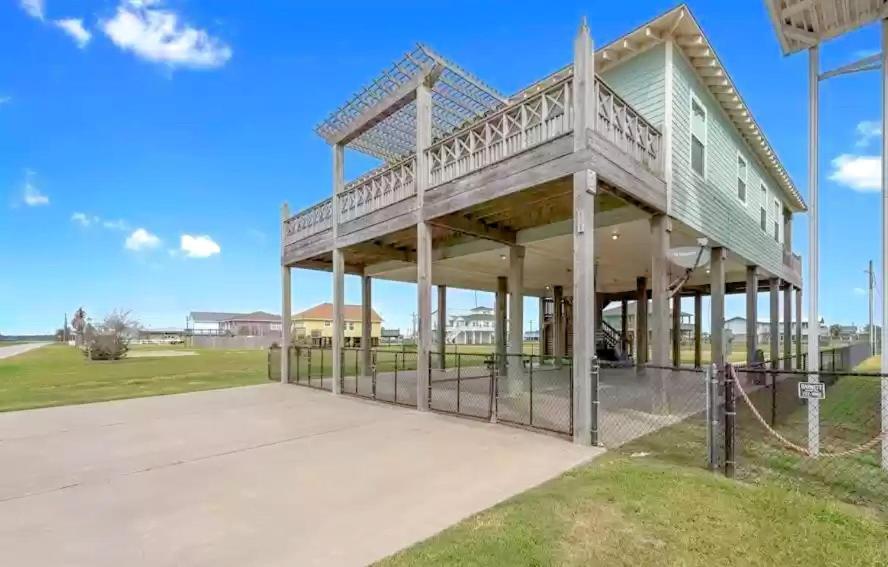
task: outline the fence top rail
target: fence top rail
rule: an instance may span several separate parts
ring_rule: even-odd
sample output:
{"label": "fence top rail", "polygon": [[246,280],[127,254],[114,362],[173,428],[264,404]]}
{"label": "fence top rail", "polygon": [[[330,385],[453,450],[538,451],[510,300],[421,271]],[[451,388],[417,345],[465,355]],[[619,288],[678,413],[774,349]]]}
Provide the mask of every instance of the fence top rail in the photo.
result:
{"label": "fence top rail", "polygon": [[818,370],[818,371],[798,369],[760,368],[733,366],[734,370],[739,373],[752,374],[769,374],[792,375],[809,376],[814,375],[818,376],[839,377],[873,377],[888,378],[888,373],[868,371],[842,370]]}
{"label": "fence top rail", "polygon": [[[642,369],[665,370],[697,373],[701,374],[705,372],[708,365],[704,365],[703,367],[684,366],[661,365],[648,363],[641,366]],[[631,363],[627,364],[622,364],[618,366],[601,364],[601,368],[626,368],[634,366],[634,364]]]}

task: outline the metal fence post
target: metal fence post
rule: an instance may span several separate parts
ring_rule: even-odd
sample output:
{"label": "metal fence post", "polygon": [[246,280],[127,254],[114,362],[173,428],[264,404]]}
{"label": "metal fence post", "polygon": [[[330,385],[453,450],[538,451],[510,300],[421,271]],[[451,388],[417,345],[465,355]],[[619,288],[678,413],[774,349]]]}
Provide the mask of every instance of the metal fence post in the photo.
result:
{"label": "metal fence post", "polygon": [[736,417],[735,394],[734,390],[736,375],[732,366],[728,363],[725,367],[725,475],[729,478],[734,478],[735,474],[735,421]]}
{"label": "metal fence post", "polygon": [[529,355],[529,411],[528,422],[531,427],[533,424],[533,398],[534,394],[533,379],[533,355]]}
{"label": "metal fence post", "polygon": [[592,356],[590,362],[590,380],[591,410],[590,421],[591,443],[594,446],[600,446],[599,431],[599,390],[600,364],[597,356]]}
{"label": "metal fence post", "polygon": [[708,391],[709,409],[709,435],[710,445],[709,458],[710,470],[714,471],[717,470],[720,461],[719,454],[719,436],[721,416],[720,413],[721,407],[719,395],[719,381],[720,377],[717,365],[714,363],[708,367],[709,373]]}
{"label": "metal fence post", "polygon": [[491,423],[497,423],[498,415],[498,367],[497,354],[493,352],[490,365],[490,387],[491,397],[490,404],[491,408],[490,415],[491,415],[490,419]]}
{"label": "metal fence post", "polygon": [[461,385],[461,359],[458,354],[456,359],[457,373],[457,398],[456,403],[457,413],[461,412],[460,411]]}

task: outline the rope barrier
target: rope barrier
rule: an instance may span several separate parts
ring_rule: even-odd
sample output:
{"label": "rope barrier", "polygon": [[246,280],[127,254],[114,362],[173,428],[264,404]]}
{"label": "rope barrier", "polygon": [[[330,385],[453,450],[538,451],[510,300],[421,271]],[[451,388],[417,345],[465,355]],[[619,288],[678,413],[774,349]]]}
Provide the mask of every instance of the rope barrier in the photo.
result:
{"label": "rope barrier", "polygon": [[816,455],[812,455],[807,447],[803,447],[794,443],[772,428],[761,415],[748,396],[740,384],[737,376],[736,369],[732,366],[728,366],[728,371],[731,373],[732,381],[740,395],[756,419],[765,429],[769,433],[776,438],[789,449],[810,458],[836,458],[849,456],[866,452],[878,444],[888,433],[888,431],[883,431],[876,436],[865,443],[851,449],[839,452],[820,452]]}

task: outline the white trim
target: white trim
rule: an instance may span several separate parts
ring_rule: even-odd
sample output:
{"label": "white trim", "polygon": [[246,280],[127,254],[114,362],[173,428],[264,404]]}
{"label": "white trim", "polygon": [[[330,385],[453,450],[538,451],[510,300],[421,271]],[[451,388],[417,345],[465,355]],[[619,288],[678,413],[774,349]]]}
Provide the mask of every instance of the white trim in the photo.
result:
{"label": "white trim", "polygon": [[[737,170],[735,188],[735,196],[739,202],[747,207],[749,199],[749,185],[748,181],[749,177],[749,161],[738,148],[736,166]],[[744,166],[744,174],[742,180],[744,184],[744,197],[741,199],[739,195],[739,181],[741,180],[739,163],[742,159]]]}
{"label": "white trim", "polygon": [[782,231],[781,212],[783,207],[780,199],[775,196],[773,200],[772,204],[776,206],[773,212],[772,225],[773,231],[772,235],[777,243],[782,243],[781,233]]}
{"label": "white trim", "polygon": [[[709,113],[707,107],[695,93],[693,88],[689,88],[689,106],[688,104],[689,116],[688,128],[689,134],[689,164],[691,173],[706,182],[709,168],[708,167],[708,123]],[[703,140],[700,140],[703,146],[703,171],[702,175],[693,168],[693,139],[695,136],[693,131],[694,117],[694,107],[695,103],[703,111],[704,119]]]}
{"label": "white trim", "polygon": [[664,73],[664,115],[662,132],[663,140],[663,163],[667,197],[667,214],[672,214],[672,205],[674,186],[673,162],[674,102],[674,43],[672,37],[667,37],[665,42],[664,51],[665,64]]}

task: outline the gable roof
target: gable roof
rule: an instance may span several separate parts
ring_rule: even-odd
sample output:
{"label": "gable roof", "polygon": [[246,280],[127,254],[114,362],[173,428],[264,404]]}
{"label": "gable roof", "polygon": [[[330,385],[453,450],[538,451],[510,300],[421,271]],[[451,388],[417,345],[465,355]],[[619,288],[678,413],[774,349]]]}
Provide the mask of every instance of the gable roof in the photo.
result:
{"label": "gable roof", "polygon": [[262,311],[256,311],[248,314],[232,314],[232,316],[224,320],[227,321],[238,321],[261,322],[269,321],[273,322],[277,322],[281,321],[281,316]]}
{"label": "gable roof", "polygon": [[[293,319],[298,320],[312,319],[313,320],[333,320],[333,303],[325,302],[301,312],[293,315]],[[358,321],[362,320],[362,305],[343,305],[343,318],[347,321]],[[371,308],[371,322],[380,322],[383,320],[378,313]]]}
{"label": "gable roof", "polygon": [[[595,68],[597,74],[615,66],[621,62],[662,43],[671,36],[676,46],[683,52],[691,67],[770,175],[775,179],[788,199],[789,209],[798,212],[806,211],[807,207],[800,193],[740,94],[702,29],[687,5],[681,4],[642,25],[595,51]],[[573,68],[571,63],[549,76],[516,93],[511,100],[525,96],[552,82],[572,73]]]}
{"label": "gable roof", "polygon": [[239,313],[223,312],[214,312],[192,311],[189,315],[190,319],[195,322],[219,322],[230,319],[232,317],[240,315]]}

